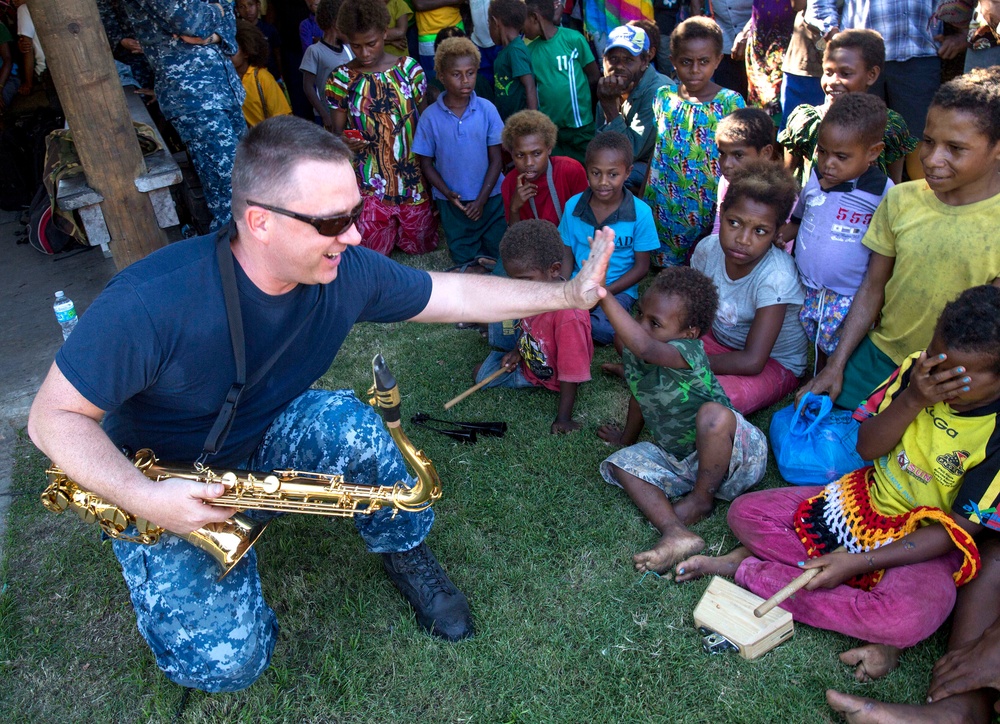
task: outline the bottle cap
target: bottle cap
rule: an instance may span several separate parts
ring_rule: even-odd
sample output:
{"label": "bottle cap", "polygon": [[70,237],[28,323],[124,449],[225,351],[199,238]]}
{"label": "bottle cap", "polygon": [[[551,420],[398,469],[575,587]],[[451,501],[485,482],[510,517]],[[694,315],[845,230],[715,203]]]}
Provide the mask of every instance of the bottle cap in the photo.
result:
{"label": "bottle cap", "polygon": [[63,291],[59,290],[61,291],[56,291],[55,295],[57,298],[63,296],[64,296],[64,291]]}

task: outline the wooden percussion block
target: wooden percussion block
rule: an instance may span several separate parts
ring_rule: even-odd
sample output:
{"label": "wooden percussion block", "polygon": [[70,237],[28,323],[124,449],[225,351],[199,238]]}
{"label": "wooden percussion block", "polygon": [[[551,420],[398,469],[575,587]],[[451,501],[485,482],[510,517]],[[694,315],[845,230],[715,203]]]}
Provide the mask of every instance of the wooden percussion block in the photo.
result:
{"label": "wooden percussion block", "polygon": [[754,609],[764,602],[762,598],[721,577],[715,576],[694,611],[695,626],[715,633],[723,637],[736,647],[743,658],[750,660],[757,658],[793,635],[793,621],[791,613],[775,607],[761,618],[755,616]]}

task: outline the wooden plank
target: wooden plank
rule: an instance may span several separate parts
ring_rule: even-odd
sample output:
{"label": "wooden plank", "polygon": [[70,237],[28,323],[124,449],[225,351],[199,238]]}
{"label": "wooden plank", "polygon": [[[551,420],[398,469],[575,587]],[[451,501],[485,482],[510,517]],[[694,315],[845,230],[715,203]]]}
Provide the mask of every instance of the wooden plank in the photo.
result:
{"label": "wooden plank", "polygon": [[94,0],[29,0],[29,7],[59,97],[90,187],[103,198],[101,205],[111,240],[111,250],[116,266],[121,269],[167,243],[159,227],[150,200],[136,188],[135,182],[146,170],[119,79]]}
{"label": "wooden plank", "polygon": [[723,578],[714,576],[694,612],[695,626],[704,628],[724,636],[738,648],[741,656],[749,660],[757,658],[793,635],[793,622],[791,614],[777,607],[758,619],[753,611],[765,600]]}

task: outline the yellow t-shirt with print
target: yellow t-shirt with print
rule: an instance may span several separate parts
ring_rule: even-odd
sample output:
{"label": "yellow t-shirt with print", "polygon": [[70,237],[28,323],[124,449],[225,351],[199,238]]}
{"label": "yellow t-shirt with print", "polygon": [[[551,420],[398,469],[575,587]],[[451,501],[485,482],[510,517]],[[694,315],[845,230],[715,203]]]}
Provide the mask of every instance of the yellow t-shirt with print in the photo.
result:
{"label": "yellow t-shirt with print", "polygon": [[969,288],[990,283],[1000,275],[1000,242],[997,237],[997,226],[1000,219],[1000,195],[965,206],[950,206],[938,200],[924,180],[898,184],[891,189],[876,211],[862,242],[873,251],[895,259],[895,265],[885,289],[885,298],[879,323],[869,334],[871,341],[897,364],[913,352],[925,349],[930,342],[938,318],[945,305]]}
{"label": "yellow t-shirt with print", "polygon": [[[874,462],[875,484],[868,489],[871,501],[876,510],[888,516],[905,513],[918,506],[931,506],[946,511],[950,510],[967,478],[986,485],[1000,478],[1000,432],[997,427],[1000,402],[966,412],[957,412],[943,401],[920,411],[891,452]],[[895,373],[869,397],[859,410],[860,415],[877,414],[884,411],[895,398],[908,386],[912,367],[920,352],[909,356]]]}

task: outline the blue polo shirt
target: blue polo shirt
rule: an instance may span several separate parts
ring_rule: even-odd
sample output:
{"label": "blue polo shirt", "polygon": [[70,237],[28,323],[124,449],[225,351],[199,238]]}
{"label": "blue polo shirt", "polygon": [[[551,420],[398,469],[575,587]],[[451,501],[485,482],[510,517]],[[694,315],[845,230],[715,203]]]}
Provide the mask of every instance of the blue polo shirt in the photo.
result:
{"label": "blue polo shirt", "polygon": [[[652,212],[646,203],[636,198],[628,189],[624,189],[624,195],[621,205],[600,225],[610,227],[615,233],[615,249],[610,259],[606,279],[607,284],[612,283],[634,267],[635,252],[649,252],[659,249],[659,241],[654,224]],[[565,207],[572,212],[563,215],[559,228],[564,244],[572,249],[574,260],[573,276],[578,273],[583,262],[588,258],[590,250],[588,237],[592,237],[599,225],[589,204],[593,192],[589,189],[570,198]],[[638,283],[625,291],[634,298],[638,298]]]}
{"label": "blue polo shirt", "polygon": [[[473,91],[464,112],[460,118],[443,104],[446,93],[442,93],[434,103],[425,110],[419,119],[412,147],[414,154],[433,158],[435,167],[450,189],[459,193],[462,201],[472,201],[478,196],[489,166],[488,146],[500,145],[503,123],[494,105],[488,101],[480,98]],[[490,193],[491,197],[499,194],[503,176],[502,172]],[[445,196],[434,187],[433,199],[446,200]]]}

